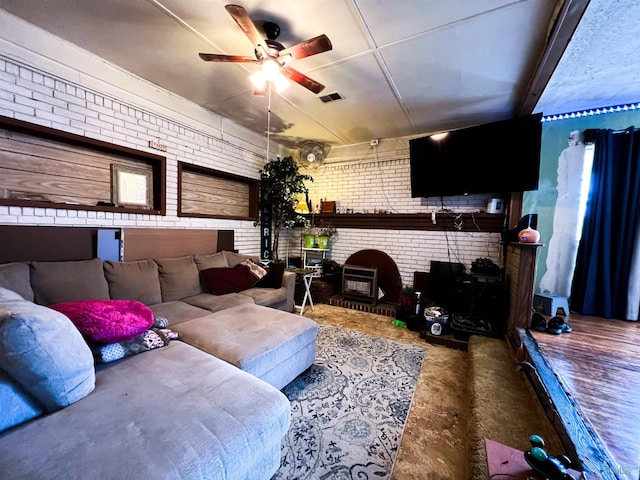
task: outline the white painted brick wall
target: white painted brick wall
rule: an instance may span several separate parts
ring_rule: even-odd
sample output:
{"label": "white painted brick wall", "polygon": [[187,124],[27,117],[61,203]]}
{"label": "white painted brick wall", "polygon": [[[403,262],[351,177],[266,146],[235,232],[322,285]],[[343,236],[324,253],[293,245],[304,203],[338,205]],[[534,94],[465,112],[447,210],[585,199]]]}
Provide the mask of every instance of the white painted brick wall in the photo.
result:
{"label": "white painted brick wall", "polygon": [[177,217],[177,161],[187,162],[252,178],[258,178],[258,173],[264,162],[263,145],[256,145],[251,151],[242,146],[250,137],[234,144],[232,136],[228,141],[220,130],[214,131],[208,124],[197,127],[184,125],[175,120],[126,102],[63,80],[31,66],[21,65],[7,58],[0,60],[0,114],[33,123],[136,149],[162,153],[148,148],[148,140],[156,140],[167,146],[167,216],[21,207],[0,207],[0,224],[160,228],[205,228],[234,230],[236,246],[243,253],[258,255],[260,251],[259,231],[252,222],[228,220]]}
{"label": "white painted brick wall", "polygon": [[[318,169],[307,172],[313,176],[314,181],[308,183],[309,195],[315,210],[321,199],[336,201],[338,212],[373,213],[380,211],[395,213],[429,213],[447,208],[454,215],[459,212],[484,212],[491,195],[474,195],[433,199],[411,198],[408,139],[404,145],[399,139],[395,139],[396,151],[386,151],[386,156],[392,158],[362,162],[326,163]],[[476,257],[490,258],[502,266],[502,250],[499,233],[450,231],[423,231],[360,229],[340,229],[337,236],[332,239],[332,247],[329,257],[339,263],[344,263],[352,253],[364,249],[375,249],[383,251],[396,261],[404,285],[412,285],[414,271],[429,271],[431,260],[458,262],[463,263],[469,270]],[[300,256],[300,231],[289,231],[279,253],[281,257],[286,256],[288,246],[290,256]]]}
{"label": "white painted brick wall", "polygon": [[[241,128],[236,127],[233,135],[195,120],[189,124],[169,116],[159,107],[157,111],[91,88],[75,84],[41,70],[36,66],[22,65],[0,54],[0,114],[30,122],[140,150],[148,150],[148,140],[155,140],[167,146],[167,216],[22,207],[0,207],[0,224],[167,228],[205,228],[234,230],[236,248],[243,253],[260,255],[260,231],[251,221],[242,221],[177,217],[177,162],[181,161],[258,179],[258,173],[264,162],[264,146],[256,141],[255,134],[237,135]],[[379,210],[395,213],[429,212],[443,208],[459,212],[470,212],[484,210],[488,196],[454,197],[443,202],[411,198],[407,141],[396,139],[397,147],[390,158],[361,161],[355,156],[349,161],[324,166],[312,172],[315,181],[309,184],[310,196],[315,206],[322,199],[336,200],[339,211],[372,212]],[[488,257],[501,264],[501,250],[499,233],[439,232],[342,229],[334,239],[330,257],[342,264],[357,250],[373,248],[384,251],[397,263],[404,284],[413,284],[413,271],[428,271],[431,260],[462,262],[468,267],[475,258]],[[300,231],[284,231],[279,256],[300,256]],[[163,99],[159,94],[156,104],[162,105]]]}

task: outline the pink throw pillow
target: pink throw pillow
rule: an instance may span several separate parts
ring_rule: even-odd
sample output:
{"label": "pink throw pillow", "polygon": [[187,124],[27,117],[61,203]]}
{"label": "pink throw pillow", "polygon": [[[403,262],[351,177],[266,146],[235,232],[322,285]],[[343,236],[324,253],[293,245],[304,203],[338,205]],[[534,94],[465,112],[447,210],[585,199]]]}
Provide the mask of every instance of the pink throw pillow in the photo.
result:
{"label": "pink throw pillow", "polygon": [[130,300],[81,300],[83,301],[57,303],[48,307],[67,316],[86,339],[93,342],[106,344],[128,340],[140,335],[151,327],[154,321],[154,314],[152,310],[141,302]]}

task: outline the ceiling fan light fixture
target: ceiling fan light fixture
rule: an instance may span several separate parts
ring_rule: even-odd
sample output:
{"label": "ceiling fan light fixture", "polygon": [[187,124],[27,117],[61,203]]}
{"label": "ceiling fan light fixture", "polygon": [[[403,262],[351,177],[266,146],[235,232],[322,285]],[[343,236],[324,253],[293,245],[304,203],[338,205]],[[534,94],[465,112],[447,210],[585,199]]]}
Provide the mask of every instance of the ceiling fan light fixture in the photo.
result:
{"label": "ceiling fan light fixture", "polygon": [[283,75],[280,73],[273,82],[275,85],[277,93],[280,93],[289,87],[290,83],[288,79]]}
{"label": "ceiling fan light fixture", "polygon": [[259,71],[249,76],[250,80],[258,91],[264,91],[266,87],[267,82],[267,78],[266,77],[262,71]]}
{"label": "ceiling fan light fixture", "polygon": [[263,74],[267,81],[275,81],[280,75],[281,68],[279,63],[275,60],[270,58],[263,61],[261,69]]}
{"label": "ceiling fan light fixture", "polygon": [[276,87],[279,93],[290,85],[289,80],[298,84],[316,94],[325,89],[323,85],[302,73],[289,67],[290,62],[331,50],[332,44],[326,35],[322,34],[286,48],[276,40],[280,32],[280,27],[272,22],[264,22],[263,29],[268,38],[264,39],[244,8],[239,5],[229,4],[224,7],[254,46],[254,58],[236,55],[202,53],[198,54],[202,60],[216,62],[246,63],[261,64],[261,74],[255,74],[250,76],[252,82],[257,88],[253,94],[263,95],[271,81]]}

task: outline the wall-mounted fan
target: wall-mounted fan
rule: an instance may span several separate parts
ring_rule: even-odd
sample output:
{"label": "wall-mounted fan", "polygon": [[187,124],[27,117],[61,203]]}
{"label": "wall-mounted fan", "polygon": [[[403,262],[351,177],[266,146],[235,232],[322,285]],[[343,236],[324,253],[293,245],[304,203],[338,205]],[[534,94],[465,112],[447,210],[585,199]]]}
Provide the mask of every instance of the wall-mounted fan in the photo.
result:
{"label": "wall-mounted fan", "polygon": [[[226,5],[225,8],[252,43],[254,50],[255,58],[233,55],[202,53],[198,54],[204,61],[247,63],[257,63],[262,65],[262,71],[267,77],[273,73],[273,78],[265,78],[270,81],[275,80],[278,73],[317,94],[324,89],[325,86],[294,69],[289,65],[292,61],[297,60],[333,49],[328,37],[323,34],[287,48],[276,40],[280,33],[280,27],[272,22],[265,22],[263,28],[266,38],[261,35],[243,7],[238,5]],[[255,92],[260,94],[265,93],[259,89]]]}
{"label": "wall-mounted fan", "polygon": [[330,145],[324,145],[314,142],[305,142],[299,147],[298,152],[297,161],[300,166],[310,169],[315,169],[321,166],[324,162],[330,150]]}

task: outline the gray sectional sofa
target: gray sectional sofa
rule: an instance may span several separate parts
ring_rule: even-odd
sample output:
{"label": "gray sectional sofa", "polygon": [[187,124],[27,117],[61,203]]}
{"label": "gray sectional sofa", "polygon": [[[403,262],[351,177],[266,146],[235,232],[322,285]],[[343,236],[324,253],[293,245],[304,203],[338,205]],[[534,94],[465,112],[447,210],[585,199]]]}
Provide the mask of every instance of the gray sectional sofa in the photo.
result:
{"label": "gray sectional sofa", "polygon": [[[280,390],[315,362],[317,323],[293,313],[295,274],[284,271],[281,286],[254,287],[236,292],[216,295],[210,291],[200,272],[214,269],[217,275],[226,273],[248,258],[229,251],[208,255],[125,262],[90,260],[59,262],[25,262],[0,265],[0,475],[2,479],[257,479],[269,479],[279,468],[282,441],[290,422],[290,403]],[[111,305],[142,305],[165,330],[181,335],[179,340],[167,340],[159,347],[104,363],[96,363],[96,347],[67,315],[56,309],[61,305],[80,304],[88,300]],[[104,324],[104,329],[119,329],[121,325]]]}

